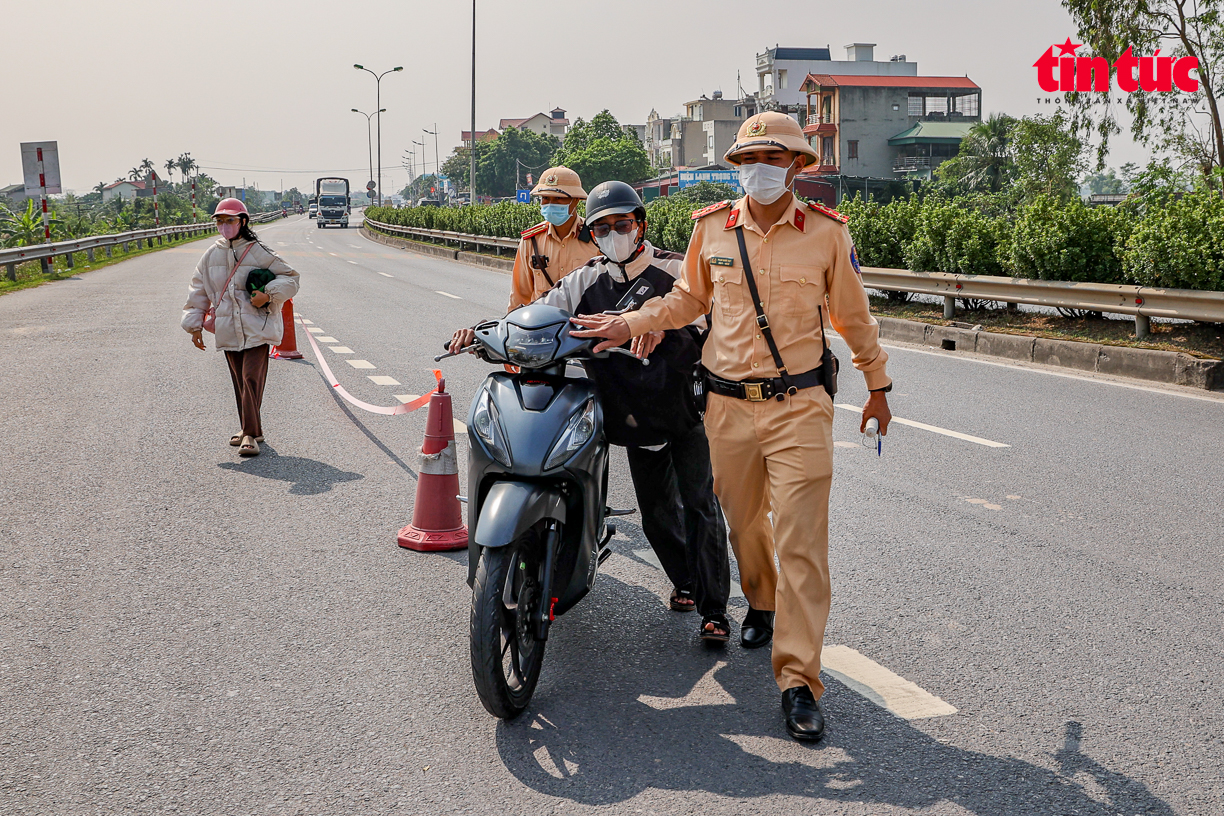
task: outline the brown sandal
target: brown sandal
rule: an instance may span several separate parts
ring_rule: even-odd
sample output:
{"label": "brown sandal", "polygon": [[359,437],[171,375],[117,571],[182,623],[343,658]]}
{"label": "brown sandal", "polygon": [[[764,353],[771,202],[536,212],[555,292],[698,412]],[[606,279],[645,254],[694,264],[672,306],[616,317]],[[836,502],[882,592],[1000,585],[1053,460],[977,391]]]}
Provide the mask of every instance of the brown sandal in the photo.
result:
{"label": "brown sandal", "polygon": [[[240,445],[243,437],[243,433],[239,433],[232,436],[229,441],[229,444],[236,447]],[[253,438],[257,442],[264,442],[264,438],[262,435]]]}
{"label": "brown sandal", "polygon": [[255,439],[249,436],[244,436],[239,447],[239,454],[242,456],[256,456],[260,452],[258,444]]}

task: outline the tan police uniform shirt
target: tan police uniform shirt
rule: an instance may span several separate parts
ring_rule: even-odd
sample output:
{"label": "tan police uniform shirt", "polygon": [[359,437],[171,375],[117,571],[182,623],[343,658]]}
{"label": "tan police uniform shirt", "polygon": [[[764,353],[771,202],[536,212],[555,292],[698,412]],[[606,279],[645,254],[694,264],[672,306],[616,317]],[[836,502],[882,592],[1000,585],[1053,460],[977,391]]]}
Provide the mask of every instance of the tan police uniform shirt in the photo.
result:
{"label": "tan police uniform shirt", "polygon": [[[584,243],[577,238],[581,225],[581,219],[575,217],[571,229],[562,236],[550,222],[543,222],[523,232],[515,258],[512,276],[512,289],[507,312],[533,302],[569,273],[583,266],[587,261],[601,253],[595,241]],[[548,256],[547,277],[541,270],[532,268],[530,259],[535,252],[531,244],[534,236],[539,255]]]}
{"label": "tan police uniform shirt", "polygon": [[846,226],[833,211],[812,209],[792,197],[785,214],[777,223],[764,228],[754,223],[743,198],[728,207],[726,202],[696,213],[697,222],[685,256],[681,279],[670,293],[625,316],[634,337],[650,330],[679,328],[712,309],[712,328],[703,352],[703,364],[715,376],[735,381],[778,377],[770,350],[758,328],[734,227],[742,224],[748,254],[769,323],[782,360],[792,375],[818,368],[822,354],[822,333],[817,306],[824,308],[831,324],[852,349],[854,366],[864,373],[869,390],[884,388],[892,382],[884,370],[888,356],[878,342],[878,324],[870,314],[868,299],[852,258],[853,244]]}

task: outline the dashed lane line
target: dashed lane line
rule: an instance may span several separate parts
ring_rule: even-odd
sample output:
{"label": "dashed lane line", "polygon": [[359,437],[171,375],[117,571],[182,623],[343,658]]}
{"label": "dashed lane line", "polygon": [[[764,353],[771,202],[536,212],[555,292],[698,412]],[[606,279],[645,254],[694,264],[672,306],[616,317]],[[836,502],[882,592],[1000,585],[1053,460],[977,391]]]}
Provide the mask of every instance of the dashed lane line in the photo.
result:
{"label": "dashed lane line", "polygon": [[439,290],[435,290],[437,294],[439,294],[452,299],[462,299],[461,297],[444,291]]}
{"label": "dashed lane line", "polygon": [[307,331],[313,334],[321,334],[325,331],[321,328],[315,327],[307,327]]}
{"label": "dashed lane line", "polygon": [[400,382],[389,376],[383,375],[371,375],[367,377],[375,384],[383,386],[396,386],[400,385]]}
{"label": "dashed lane line", "polygon": [[351,264],[355,265],[359,265],[358,262],[350,260],[348,262]]}
{"label": "dashed lane line", "polygon": [[378,274],[389,278],[393,278],[394,276],[390,274],[383,272],[378,272]]}
{"label": "dashed lane line", "polygon": [[[911,427],[993,448],[1010,448],[1009,444],[997,442],[914,421],[900,418],[894,416],[891,421],[895,423]],[[847,404],[835,404],[837,408],[841,408],[862,414],[862,408]]]}
{"label": "dashed lane line", "polygon": [[352,349],[348,347],[344,346],[326,346],[333,352],[339,354],[350,354],[354,353]]}
{"label": "dashed lane line", "polygon": [[338,253],[333,252],[329,252],[329,254],[336,257],[340,257]]}
{"label": "dashed lane line", "polygon": [[350,359],[345,361],[351,366],[357,369],[362,369],[367,370],[376,368],[376,366],[368,361],[357,359]]}
{"label": "dashed lane line", "polygon": [[338,340],[336,338],[328,336],[320,336],[315,338],[318,342],[323,343],[338,343]]}

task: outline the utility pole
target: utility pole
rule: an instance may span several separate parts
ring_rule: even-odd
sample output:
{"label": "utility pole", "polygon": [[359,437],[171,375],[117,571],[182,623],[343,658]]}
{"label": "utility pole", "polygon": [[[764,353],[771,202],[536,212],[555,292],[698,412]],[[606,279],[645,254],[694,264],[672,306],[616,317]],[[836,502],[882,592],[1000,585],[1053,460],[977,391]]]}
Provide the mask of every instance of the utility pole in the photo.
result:
{"label": "utility pole", "polygon": [[475,205],[476,201],[475,189],[476,171],[476,41],[476,24],[477,0],[473,0],[472,5],[472,62],[471,85],[471,125],[469,195],[469,205]]}
{"label": "utility pole", "polygon": [[386,109],[381,109],[380,94],[380,88],[381,78],[389,73],[403,71],[402,66],[396,67],[382,73],[378,74],[359,64],[354,64],[354,68],[366,71],[376,78],[376,107],[378,123],[377,128],[378,172],[376,192],[379,197],[379,203],[381,203],[382,190],[381,169],[381,113]]}

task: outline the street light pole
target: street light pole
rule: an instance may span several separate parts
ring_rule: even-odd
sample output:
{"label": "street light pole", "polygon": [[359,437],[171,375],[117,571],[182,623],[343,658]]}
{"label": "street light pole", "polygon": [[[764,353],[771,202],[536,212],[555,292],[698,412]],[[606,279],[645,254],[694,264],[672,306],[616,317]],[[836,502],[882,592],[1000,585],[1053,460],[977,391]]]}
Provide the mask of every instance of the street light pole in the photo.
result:
{"label": "street light pole", "polygon": [[476,169],[476,39],[476,26],[477,0],[472,0],[472,60],[471,83],[471,125],[469,195],[469,205],[475,205],[476,201],[475,189]]}
{"label": "street light pole", "polygon": [[419,142],[413,139],[412,142],[417,147],[421,148],[420,153],[422,159],[421,166],[422,164],[421,175],[422,179],[426,174],[426,157],[425,146],[423,142]]}
{"label": "street light pole", "polygon": [[386,109],[381,109],[380,96],[380,88],[381,78],[389,73],[403,71],[402,66],[396,67],[379,74],[359,64],[354,64],[354,68],[366,71],[376,78],[376,104],[378,123],[377,127],[378,161],[377,192],[380,205],[382,196],[381,165],[381,112]]}
{"label": "street light pole", "polygon": [[435,136],[435,177],[440,177],[440,165],[438,149],[438,140],[437,125],[435,122],[434,131],[427,130],[423,131],[427,134]]}
{"label": "street light pole", "polygon": [[[373,180],[374,176],[372,146],[371,147],[372,138],[370,130],[371,119],[375,114],[373,113],[367,114],[357,109],[350,109],[367,117],[367,131],[368,137],[367,141],[370,166],[370,173],[369,180]],[[380,109],[379,113],[383,112]]]}

